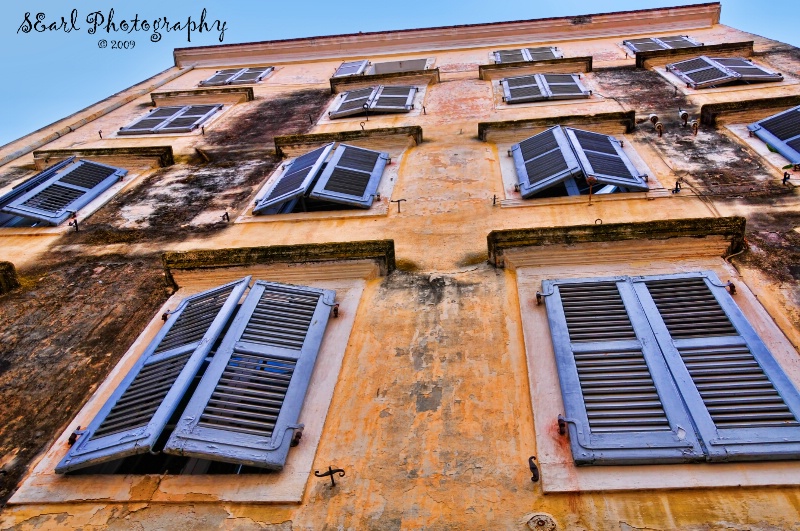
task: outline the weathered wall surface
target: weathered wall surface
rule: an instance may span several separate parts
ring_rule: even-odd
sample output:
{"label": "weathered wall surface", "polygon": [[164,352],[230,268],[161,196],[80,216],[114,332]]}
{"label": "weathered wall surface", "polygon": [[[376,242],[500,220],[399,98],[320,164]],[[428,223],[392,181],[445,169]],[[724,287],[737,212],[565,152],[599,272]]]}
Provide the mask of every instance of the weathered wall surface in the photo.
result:
{"label": "weathered wall surface", "polygon": [[[255,101],[235,105],[199,134],[127,138],[96,134],[122,127],[149,109],[149,92],[51,144],[47,148],[172,145],[177,164],[151,173],[88,218],[78,234],[0,236],[1,257],[18,263],[24,286],[0,298],[0,392],[5,406],[0,412],[0,479],[8,497],[30,462],[56,438],[167,296],[155,258],[162,251],[394,239],[398,271],[369,282],[362,296],[313,467],[318,471],[332,465],[347,470],[334,489],[323,479],[309,477],[301,504],[229,504],[191,498],[171,503],[79,503],[8,505],[0,518],[1,529],[354,529],[522,529],[532,513],[550,513],[562,529],[790,529],[800,526],[800,490],[795,486],[546,494],[530,480],[528,457],[536,454],[529,371],[522,334],[515,273],[487,265],[486,236],[491,230],[740,215],[747,217],[748,250],[732,261],[790,340],[800,337],[797,189],[780,183],[781,170],[727,129],[702,127],[697,137],[677,119],[678,107],[698,118],[701,104],[797,91],[798,84],[694,94],[681,92],[656,70],[637,70],[620,45],[622,35],[556,44],[569,56],[594,56],[594,68],[585,78],[596,92],[590,100],[512,107],[500,101],[496,82],[477,80],[477,69],[499,45],[371,57],[372,61],[434,57],[442,80],[425,88],[425,113],[325,120],[331,97],[328,80],[339,60],[280,65],[268,79],[254,87]],[[317,213],[289,218],[223,224],[219,216],[246,214],[256,191],[279,163],[272,141],[278,135],[356,130],[421,125],[424,141],[400,151],[391,197],[382,198],[381,209],[356,215]],[[484,142],[477,138],[477,123],[592,114],[634,110],[640,123],[634,132],[616,135],[630,143],[651,174],[650,192],[635,195],[524,201],[504,181],[500,166],[508,164],[505,144],[532,135],[530,130],[504,132],[503,140]],[[756,58],[790,76],[800,72],[800,59],[795,49],[718,25],[681,31],[707,43],[755,40]],[[195,67],[158,90],[189,90],[216,69]],[[2,167],[4,187],[31,173],[34,159],[29,154]],[[157,498],[160,478],[150,477],[119,483],[142,497]],[[666,131],[660,138],[646,118],[650,112],[659,115]],[[686,183],[678,195],[668,191],[679,177]],[[214,477],[236,489],[236,476]],[[400,211],[389,200],[405,199]]]}

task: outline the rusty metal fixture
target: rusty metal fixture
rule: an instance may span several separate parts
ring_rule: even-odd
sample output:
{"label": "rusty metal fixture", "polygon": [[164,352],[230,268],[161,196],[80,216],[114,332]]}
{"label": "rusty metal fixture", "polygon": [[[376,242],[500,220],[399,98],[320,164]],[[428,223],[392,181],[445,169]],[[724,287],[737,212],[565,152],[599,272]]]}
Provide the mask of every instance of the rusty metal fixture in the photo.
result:
{"label": "rusty metal fixture", "polygon": [[398,213],[402,212],[401,211],[401,208],[400,203],[408,200],[404,199],[399,199],[397,200],[390,200],[390,202],[392,202],[397,203],[398,207]]}
{"label": "rusty metal fixture", "polygon": [[536,294],[536,303],[537,305],[541,305],[543,298],[543,296],[541,292],[537,291]]}
{"label": "rusty metal fixture", "polygon": [[682,124],[684,127],[688,125],[688,120],[689,116],[688,112],[680,109],[679,108],[678,113],[679,119],[681,119],[683,123]]}
{"label": "rusty metal fixture", "polygon": [[563,416],[559,414],[557,418],[558,426],[558,431],[560,435],[566,435],[567,430],[566,427],[566,420]]}
{"label": "rusty metal fixture", "polygon": [[729,280],[726,285],[731,295],[735,295],[736,293],[736,289],[735,284],[731,281]]}
{"label": "rusty metal fixture", "polygon": [[302,437],[303,430],[301,429],[299,430],[295,430],[291,441],[290,444],[291,447],[295,447],[298,446]]}
{"label": "rusty metal fixture", "polygon": [[654,114],[650,114],[648,118],[649,121],[655,126],[659,121],[659,119],[658,115]]}
{"label": "rusty metal fixture", "polygon": [[662,137],[663,133],[663,125],[661,122],[657,122],[655,125],[655,129],[658,134],[659,137]]}
{"label": "rusty metal fixture", "polygon": [[98,132],[100,139],[103,139],[102,132],[102,130],[99,130]]}
{"label": "rusty metal fixture", "polygon": [[535,456],[529,456],[528,462],[529,468],[532,474],[531,481],[535,483],[539,481],[540,475],[537,465],[535,463]]}
{"label": "rusty metal fixture", "polygon": [[67,443],[70,446],[74,445],[75,441],[76,442],[80,435],[84,434],[84,430],[81,430],[81,426],[77,426],[76,430],[69,436]]}
{"label": "rusty metal fixture", "polygon": [[335,303],[332,307],[332,314],[334,318],[338,318],[339,314],[339,303]]}
{"label": "rusty metal fixture", "polygon": [[690,125],[691,125],[694,137],[695,136],[696,136],[698,132],[699,127],[699,123],[695,120],[693,120]]}
{"label": "rusty metal fixture", "polygon": [[551,515],[543,513],[535,513],[527,520],[527,527],[532,530],[539,531],[556,531],[558,527],[555,520]]}
{"label": "rusty metal fixture", "polygon": [[331,487],[335,487],[336,484],[334,479],[334,475],[338,473],[339,477],[345,477],[345,471],[342,469],[334,468],[329,466],[327,472],[321,473],[315,470],[313,474],[317,477],[330,477],[331,481]]}

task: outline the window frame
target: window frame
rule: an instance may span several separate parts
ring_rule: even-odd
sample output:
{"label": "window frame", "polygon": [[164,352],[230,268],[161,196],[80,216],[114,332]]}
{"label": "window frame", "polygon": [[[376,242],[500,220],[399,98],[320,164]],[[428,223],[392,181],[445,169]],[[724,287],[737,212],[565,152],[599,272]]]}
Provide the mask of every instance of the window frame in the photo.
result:
{"label": "window frame", "polygon": [[[712,88],[739,80],[759,83],[764,82],[779,82],[784,80],[783,76],[744,58],[738,57],[727,57],[717,58],[701,55],[695,57],[667,64],[666,69],[685,83],[689,87],[695,89]],[[723,74],[716,78],[698,81],[693,80],[691,75],[700,72],[714,69]],[[679,65],[694,61],[703,61],[707,66],[700,68],[694,68],[686,70],[681,69]],[[745,75],[737,71],[736,68],[753,68],[765,73],[762,75]],[[719,61],[730,61],[735,60],[743,62],[747,65],[732,67]]]}
{"label": "window frame", "polygon": [[[216,114],[222,110],[225,104],[193,104],[195,105],[173,106],[167,106],[157,107],[151,110],[148,114],[141,117],[121,128],[117,131],[117,135],[137,135],[190,133],[207,122]],[[187,115],[193,107],[207,107],[211,107],[207,112],[202,115],[197,115],[196,119],[191,125],[178,127],[169,127],[173,122]],[[168,108],[177,109],[173,114],[162,118],[160,123],[152,127],[144,129],[132,129],[138,124],[145,120],[149,120],[153,114]]]}
{"label": "window frame", "polygon": [[[234,69],[229,69],[219,70],[214,74],[205,80],[201,81],[198,85],[202,87],[207,86],[243,85],[248,84],[256,84],[261,82],[267,76],[274,71],[274,66],[264,66],[262,67],[246,67],[238,70]],[[242,81],[238,81],[239,78],[251,71],[263,71],[254,80]],[[215,82],[211,82],[212,78],[219,76],[221,72],[231,71],[231,72],[224,81]]]}
{"label": "window frame", "polygon": [[[635,39],[627,39],[623,41],[623,45],[635,54],[641,52],[653,51],[669,49],[680,49],[698,47],[705,44],[685,35],[676,35],[678,36],[662,37],[646,37]],[[637,49],[637,43],[631,42],[635,40],[644,40],[646,39],[660,47],[654,50],[641,50]],[[688,42],[693,44],[689,46],[680,46],[676,47],[671,45],[670,42],[675,42],[674,37],[679,37]],[[669,42],[661,39],[671,39]]]}
{"label": "window frame", "polygon": [[[589,98],[593,92],[587,89],[580,79],[580,74],[540,73],[542,74],[531,74],[500,79],[500,85],[503,92],[503,100],[508,104],[526,103],[550,100],[564,100]],[[553,92],[550,85],[565,85],[565,83],[549,83],[546,77],[552,75],[567,75],[572,77],[572,83],[577,87],[578,92],[559,94]],[[538,96],[525,96],[517,97],[512,94],[512,90],[536,85],[540,93]],[[531,78],[532,83],[515,87],[510,86],[509,81],[523,78]]]}
{"label": "window frame", "polygon": [[[560,52],[557,47],[526,47],[522,48],[518,48],[498,50],[491,53],[495,64],[511,64],[529,62],[533,62],[563,58],[563,53]],[[522,61],[503,61],[502,56],[516,51],[522,55]],[[533,55],[544,54],[549,52],[554,57],[536,58]]]}

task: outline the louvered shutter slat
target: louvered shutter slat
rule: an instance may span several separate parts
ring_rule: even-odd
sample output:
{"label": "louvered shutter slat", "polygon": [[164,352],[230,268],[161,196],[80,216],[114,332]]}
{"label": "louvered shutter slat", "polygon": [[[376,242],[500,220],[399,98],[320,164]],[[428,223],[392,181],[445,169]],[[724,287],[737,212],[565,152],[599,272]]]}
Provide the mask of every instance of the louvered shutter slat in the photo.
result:
{"label": "louvered shutter slat", "polygon": [[309,195],[313,198],[363,208],[369,208],[372,204],[376,193],[386,164],[389,158],[388,153],[373,151],[344,144],[340,144],[333,156]]}
{"label": "louvered shutter slat", "polygon": [[581,173],[579,164],[561,127],[556,126],[512,146],[511,151],[520,185],[520,192],[523,198],[529,197],[545,189]]}
{"label": "louvered shutter slat", "polygon": [[702,460],[702,451],[691,427],[691,423],[639,308],[633,291],[624,279],[593,279],[543,282],[548,317],[564,403],[573,457],[577,465],[602,464],[614,465],[623,464],[683,462]]}
{"label": "louvered shutter slat", "polygon": [[370,104],[370,111],[390,113],[407,112],[413,109],[413,103],[414,97],[418,89],[413,86],[380,86]]}
{"label": "louvered shutter slat", "polygon": [[553,48],[547,47],[539,47],[537,48],[527,48],[528,60],[532,61],[536,61],[559,58],[562,55]]}
{"label": "louvered shutter slat", "polygon": [[763,141],[773,147],[790,162],[794,164],[800,164],[800,107],[796,107],[772,116],[748,126],[748,129]]}
{"label": "louvered shutter slat", "polygon": [[12,200],[1,209],[5,212],[43,221],[57,226],[67,219],[71,213],[81,209],[114,184],[126,174],[125,170],[89,161],[83,160],[76,163],[70,168],[49,177],[48,179]]}
{"label": "louvered shutter slat", "polygon": [[576,74],[540,74],[539,76],[542,81],[542,85],[546,86],[549,95],[549,99],[564,99],[587,98],[591,95],[585,88]]}
{"label": "louvered shutter slat", "polygon": [[180,106],[170,106],[168,107],[161,107],[154,110],[145,116],[129,125],[122,128],[117,133],[121,135],[132,134],[142,134],[154,132],[156,128],[165,123],[170,119],[179,114],[186,107]]}
{"label": "louvered shutter slat", "polygon": [[337,69],[333,76],[334,77],[344,77],[354,75],[362,74],[365,70],[368,64],[369,60],[361,60],[359,61],[343,62]]}
{"label": "louvered shutter slat", "polygon": [[365,113],[375,98],[380,88],[379,86],[353,90],[345,93],[341,96],[340,102],[337,108],[329,113],[329,117],[333,119],[361,114]]}
{"label": "louvered shutter slat", "polygon": [[209,78],[199,84],[202,86],[218,86],[228,84],[231,79],[242,70],[240,69],[224,69],[217,72]]}
{"label": "louvered shutter slat", "polygon": [[501,50],[494,52],[495,60],[496,64],[503,64],[510,63],[527,61],[528,59],[523,49],[515,49],[511,50]]}
{"label": "louvered shutter slat", "polygon": [[503,89],[504,98],[507,103],[520,103],[545,100],[549,95],[545,88],[540,86],[540,77],[536,75],[529,75],[510,78],[501,79],[501,85]]}
{"label": "louvered shutter slat", "polygon": [[[284,465],[327,322],[334,296],[333,291],[257,281],[249,294],[166,445],[163,452],[280,470]],[[284,329],[285,333],[277,337],[273,329]],[[276,304],[283,310],[275,312]]]}
{"label": "louvered shutter slat", "polygon": [[224,106],[219,105],[198,105],[161,107],[118,131],[119,135],[138,134],[177,133],[190,132],[206,121]]}
{"label": "louvered shutter slat", "polygon": [[282,174],[272,186],[269,192],[261,199],[253,210],[254,214],[267,214],[276,213],[282,204],[300,197],[307,192],[335,143],[331,143],[303,155],[290,162],[284,169]]}
{"label": "louvered shutter slat", "polygon": [[648,187],[624,152],[619,142],[612,137],[592,132],[569,128],[566,128],[566,133],[571,142],[581,166],[586,176],[594,176],[600,183],[605,184],[624,187],[633,190],[646,191]]}
{"label": "louvered shutter slat", "polygon": [[237,74],[230,79],[229,84],[237,85],[238,84],[249,84],[256,83],[260,81],[271,72],[275,69],[271,67],[265,67],[247,68],[243,69]]}
{"label": "louvered shutter slat", "polygon": [[666,65],[668,69],[680,78],[693,88],[697,89],[727,83],[736,80],[737,76],[712,60],[704,56],[695,58]]}
{"label": "louvered shutter slat", "polygon": [[634,283],[637,295],[650,322],[656,338],[693,418],[711,461],[725,461],[800,459],[800,395],[731,298],[713,272],[658,277],[646,277]]}
{"label": "louvered shutter slat", "polygon": [[[250,276],[184,299],[174,311],[125,378],[56,468],[56,473],[63,473],[141,453],[151,450],[216,341],[236,310],[237,304],[250,282]],[[186,334],[186,330],[195,330],[198,324],[203,331]]]}

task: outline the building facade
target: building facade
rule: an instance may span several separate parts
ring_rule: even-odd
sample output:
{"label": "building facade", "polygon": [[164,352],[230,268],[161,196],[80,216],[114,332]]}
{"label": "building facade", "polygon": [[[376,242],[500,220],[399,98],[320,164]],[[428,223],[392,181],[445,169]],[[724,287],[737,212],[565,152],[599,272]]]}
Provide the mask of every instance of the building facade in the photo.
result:
{"label": "building facade", "polygon": [[800,166],[800,50],[719,24],[720,3],[560,18],[177,49],[173,68],[0,149],[0,309],[1,471],[4,529],[720,529],[792,529],[800,523],[800,217],[796,187]]}

